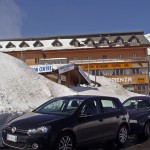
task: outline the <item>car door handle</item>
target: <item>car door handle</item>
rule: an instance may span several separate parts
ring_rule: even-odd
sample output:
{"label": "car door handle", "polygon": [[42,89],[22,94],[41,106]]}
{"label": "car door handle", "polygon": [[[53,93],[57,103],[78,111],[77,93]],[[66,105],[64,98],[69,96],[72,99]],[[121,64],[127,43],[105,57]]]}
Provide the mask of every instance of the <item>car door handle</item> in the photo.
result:
{"label": "car door handle", "polygon": [[102,120],[104,119],[99,119],[100,122],[104,121]]}
{"label": "car door handle", "polygon": [[116,118],[119,118],[121,116],[116,116]]}

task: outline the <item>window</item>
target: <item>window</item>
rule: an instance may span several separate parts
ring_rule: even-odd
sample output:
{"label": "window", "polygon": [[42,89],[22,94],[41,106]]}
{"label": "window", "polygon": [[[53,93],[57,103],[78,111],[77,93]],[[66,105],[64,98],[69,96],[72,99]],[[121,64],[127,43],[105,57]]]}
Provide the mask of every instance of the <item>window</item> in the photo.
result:
{"label": "window", "polygon": [[135,52],[133,55],[132,53],[132,57],[134,60],[137,56],[137,54]]}
{"label": "window", "polygon": [[39,59],[37,57],[35,60],[36,65],[37,64],[39,63]]}
{"label": "window", "polygon": [[56,39],[53,43],[52,41],[52,46],[56,47],[63,46],[61,42],[60,41]]}
{"label": "window", "polygon": [[102,39],[101,44],[108,44],[107,40],[103,40]]}
{"label": "window", "polygon": [[6,48],[12,48],[16,47],[13,43],[9,42],[6,46]]}
{"label": "window", "polygon": [[84,42],[87,46],[92,47],[93,47],[95,43],[94,42],[92,39],[87,38]]}
{"label": "window", "polygon": [[113,100],[101,100],[102,105],[104,113],[106,113],[118,111],[118,107],[114,102]]}
{"label": "window", "polygon": [[134,38],[130,41],[136,43],[138,42],[136,38]]}
{"label": "window", "polygon": [[102,55],[103,60],[104,59],[107,59],[107,55]]}
{"label": "window", "polygon": [[43,45],[40,41],[36,41],[33,45],[35,47],[42,47]]}
{"label": "window", "polygon": [[124,71],[124,75],[131,75],[132,73],[132,69],[125,69]]}
{"label": "window", "polygon": [[93,58],[91,56],[87,56],[87,59],[90,60]]}
{"label": "window", "polygon": [[22,48],[23,47],[29,47],[29,45],[24,41],[18,46]]}
{"label": "window", "polygon": [[100,45],[106,45],[106,47],[109,43],[109,41],[105,38],[103,38],[99,41]]}
{"label": "window", "polygon": [[88,101],[82,108],[81,113],[83,115],[97,115],[99,112],[98,105],[96,100],[92,100]]}
{"label": "window", "polygon": [[92,70],[92,75],[95,75],[95,70]]}
{"label": "window", "polygon": [[80,46],[80,42],[76,39],[73,39],[70,43],[71,46],[79,47]]}
{"label": "window", "polygon": [[117,58],[122,58],[122,54],[117,54]]}
{"label": "window", "polygon": [[73,60],[77,60],[77,57],[73,57]]}

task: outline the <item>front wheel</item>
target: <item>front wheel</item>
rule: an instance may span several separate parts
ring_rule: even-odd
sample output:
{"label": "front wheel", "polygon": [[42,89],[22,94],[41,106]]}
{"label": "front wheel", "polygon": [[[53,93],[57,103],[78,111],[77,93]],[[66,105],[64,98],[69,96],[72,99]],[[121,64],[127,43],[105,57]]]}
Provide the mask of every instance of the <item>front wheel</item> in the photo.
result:
{"label": "front wheel", "polygon": [[119,130],[117,135],[116,142],[118,146],[124,146],[124,145],[126,142],[128,138],[129,133],[128,128],[128,127],[124,125],[122,126],[121,126]]}
{"label": "front wheel", "polygon": [[56,141],[54,147],[55,150],[74,150],[75,148],[75,144],[74,137],[72,136],[73,135],[67,132],[64,132],[66,133],[62,133],[61,136],[60,134]]}
{"label": "front wheel", "polygon": [[144,127],[144,136],[147,140],[150,136],[150,121],[147,121]]}

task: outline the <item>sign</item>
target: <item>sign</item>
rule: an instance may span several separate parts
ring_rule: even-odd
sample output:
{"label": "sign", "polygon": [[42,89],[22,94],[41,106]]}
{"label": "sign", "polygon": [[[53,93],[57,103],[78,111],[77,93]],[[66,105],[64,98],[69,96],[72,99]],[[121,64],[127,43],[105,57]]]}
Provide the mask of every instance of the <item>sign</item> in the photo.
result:
{"label": "sign", "polygon": [[146,68],[148,67],[148,63],[102,63],[100,64],[80,64],[81,68],[84,70],[99,70],[104,69],[102,70],[109,69],[118,69],[133,68]]}
{"label": "sign", "polygon": [[52,72],[52,65],[34,65],[30,66],[35,72],[41,73]]}
{"label": "sign", "polygon": [[111,78],[111,79],[112,82],[123,83],[121,82],[125,83],[129,83],[133,81],[132,77],[121,77],[123,78],[119,77],[121,78]]}
{"label": "sign", "polygon": [[58,68],[59,74],[60,74],[70,71],[74,69],[74,64],[67,64],[69,65],[65,65]]}
{"label": "sign", "polygon": [[115,63],[109,64],[110,63],[106,64],[85,64],[81,65],[83,64],[80,65],[83,70],[93,70],[104,69],[108,69],[123,68],[131,68],[132,66],[132,64],[130,63]]}
{"label": "sign", "polygon": [[149,83],[148,76],[149,75],[131,75],[129,76],[107,76],[107,78],[110,78],[112,82],[116,82],[122,84],[122,85],[135,84],[148,84]]}
{"label": "sign", "polygon": [[42,64],[67,64],[68,60],[67,62],[67,58],[52,58],[50,59],[39,59],[39,62],[37,63]]}
{"label": "sign", "polygon": [[86,81],[87,81],[90,85],[91,81],[85,73],[81,68],[82,67],[78,66],[79,71]]}

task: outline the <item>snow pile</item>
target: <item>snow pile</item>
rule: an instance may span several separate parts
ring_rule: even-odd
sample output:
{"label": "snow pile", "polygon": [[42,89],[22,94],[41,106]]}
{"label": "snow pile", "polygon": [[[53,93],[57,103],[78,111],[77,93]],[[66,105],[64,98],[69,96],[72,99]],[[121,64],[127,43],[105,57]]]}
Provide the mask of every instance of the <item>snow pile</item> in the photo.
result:
{"label": "snow pile", "polygon": [[77,94],[70,89],[62,85],[55,83],[32,71],[24,62],[6,54],[2,53],[0,53],[0,69],[1,67],[0,74],[0,113],[4,113],[15,112],[15,111],[20,112],[29,111],[40,105],[51,98],[52,97],[60,96],[64,95],[68,95]]}
{"label": "snow pile", "polygon": [[[139,94],[135,93],[127,91],[127,90],[122,87],[123,86],[119,84],[111,81],[111,80],[105,77],[103,77],[97,76],[96,78],[96,82],[100,84],[102,86],[98,87],[100,86],[94,87],[95,86],[91,87],[72,87],[72,90],[74,90],[78,92],[78,93],[82,95],[86,94],[89,95],[89,94],[92,95],[109,96],[115,97],[119,98],[122,102],[126,99],[132,96],[136,96],[141,94]],[[95,81],[95,76],[91,75],[89,75],[89,78],[93,81]]]}
{"label": "snow pile", "polygon": [[[2,114],[14,112],[27,112],[32,110],[46,101],[53,97],[68,95],[82,94],[95,95],[115,96],[119,98],[122,101],[129,97],[138,94],[131,93],[126,90],[120,85],[116,83],[113,83],[108,79],[104,77],[96,77],[96,81],[102,85],[101,87],[76,87],[70,88],[70,89],[65,86],[55,83],[38,74],[37,73],[32,71],[24,62],[6,54],[2,53],[0,53],[0,69],[1,67],[0,76],[0,114]],[[90,75],[90,77],[93,81],[95,80],[95,76]]]}

